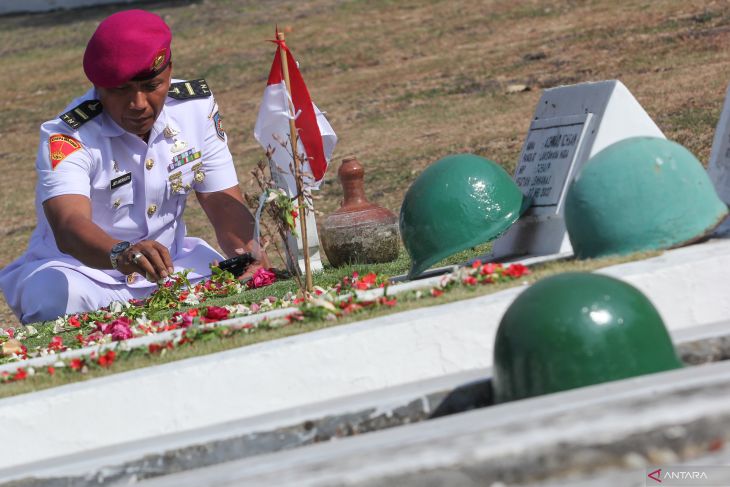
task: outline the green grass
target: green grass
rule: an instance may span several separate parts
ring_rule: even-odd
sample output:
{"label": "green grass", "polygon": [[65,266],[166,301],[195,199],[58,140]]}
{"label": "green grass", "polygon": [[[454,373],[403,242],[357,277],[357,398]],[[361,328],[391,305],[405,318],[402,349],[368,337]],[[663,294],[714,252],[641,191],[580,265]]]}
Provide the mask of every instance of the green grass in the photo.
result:
{"label": "green grass", "polygon": [[[186,78],[206,77],[220,104],[240,180],[247,188],[250,171],[263,154],[251,135],[274,51],[270,39],[277,24],[287,33],[287,41],[296,56],[315,102],[326,111],[340,139],[316,208],[324,216],[337,209],[343,193],[335,179],[339,159],[354,153],[365,166],[367,195],[397,213],[406,189],[423,169],[441,157],[456,152],[473,152],[496,161],[512,172],[541,90],[560,83],[621,79],[669,138],[687,146],[706,164],[730,72],[730,58],[724,52],[730,37],[730,10],[712,0],[660,1],[468,0],[325,0],[261,2],[250,0],[208,0],[204,2],[162,1],[145,2],[143,6],[164,16],[174,31],[175,76]],[[6,182],[0,202],[0,268],[22,254],[34,225],[34,164],[39,126],[89,87],[80,65],[85,43],[102,18],[129,5],[115,5],[69,11],[0,17],[0,50],[5,76],[0,118],[3,146],[0,150],[0,172]],[[214,233],[196,202],[191,199],[185,218],[190,233],[215,244]],[[409,265],[404,254],[398,261],[377,271],[389,275],[405,273]],[[268,293],[284,293],[294,286],[289,282],[244,296],[254,301]],[[330,284],[352,270],[326,270],[315,282]],[[0,326],[17,323],[0,296]],[[507,95],[506,87],[514,82],[528,85],[531,90]],[[265,340],[269,332],[255,335]],[[466,253],[451,262],[467,259]]]}
{"label": "green grass", "polygon": [[[603,267],[655,256],[660,252],[646,252],[625,256],[596,259],[555,261],[531,266],[531,274],[518,280],[490,285],[452,288],[438,298],[432,298],[426,290],[418,294],[412,292],[399,295],[397,305],[393,307],[378,306],[345,316],[335,321],[311,319],[280,328],[268,329],[259,329],[248,334],[237,334],[226,337],[211,335],[190,345],[167,350],[162,355],[150,355],[140,351],[119,352],[117,361],[110,369],[92,368],[84,374],[61,368],[57,369],[54,376],[43,373],[28,380],[0,385],[0,398],[42,390],[48,388],[137,369],[224,351],[319,330],[424,307],[434,306],[477,297],[528,284],[549,276],[564,272],[589,272]],[[362,266],[353,266],[326,270],[315,275],[315,284],[324,286],[332,284],[339,280],[339,276],[350,274],[354,271],[365,272],[382,272],[388,276],[407,271],[407,258],[402,255],[393,263]],[[247,291],[241,295],[209,300],[206,304],[218,306],[242,301],[257,302],[270,295],[281,296],[295,287],[290,280],[276,283],[270,287]],[[488,244],[459,253],[443,261],[439,265],[456,264],[481,255],[488,250]],[[53,333],[46,329],[38,336],[29,338],[27,344],[47,344]],[[61,335],[66,340],[72,340],[75,332],[67,332]]]}

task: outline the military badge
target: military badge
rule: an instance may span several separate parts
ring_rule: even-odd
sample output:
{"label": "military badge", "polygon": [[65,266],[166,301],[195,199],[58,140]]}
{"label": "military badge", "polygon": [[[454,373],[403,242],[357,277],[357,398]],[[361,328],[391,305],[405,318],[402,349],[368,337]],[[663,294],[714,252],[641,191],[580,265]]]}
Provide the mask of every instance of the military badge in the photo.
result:
{"label": "military badge", "polygon": [[168,92],[168,96],[174,99],[182,100],[194,98],[203,98],[210,97],[211,93],[207,84],[204,79],[197,79],[199,80],[194,80],[178,82],[171,84]]}
{"label": "military badge", "polygon": [[179,171],[169,176],[170,188],[173,193],[181,193],[183,189],[182,177],[182,173],[183,172]]}
{"label": "military badge", "polygon": [[184,141],[176,139],[174,139],[174,143],[169,150],[173,153],[177,153],[182,151],[186,149],[188,144]]}
{"label": "military badge", "polygon": [[72,137],[64,134],[52,134],[49,138],[49,154],[51,166],[53,170],[67,157],[77,151],[82,147],[80,142]]}
{"label": "military badge", "polygon": [[163,131],[163,134],[165,138],[172,138],[179,134],[179,131],[172,127],[168,125],[167,124]]}
{"label": "military badge", "polygon": [[161,66],[165,60],[166,56],[166,49],[164,48],[158,52],[153,61],[151,66],[150,67],[150,71],[156,72]]}
{"label": "military badge", "polygon": [[224,130],[222,126],[222,118],[219,112],[216,112],[213,116],[213,120],[217,134],[220,139],[225,142],[225,134]]}
{"label": "military badge", "polygon": [[77,129],[90,120],[102,113],[103,108],[99,100],[86,100],[71,110],[58,117],[73,129]]}

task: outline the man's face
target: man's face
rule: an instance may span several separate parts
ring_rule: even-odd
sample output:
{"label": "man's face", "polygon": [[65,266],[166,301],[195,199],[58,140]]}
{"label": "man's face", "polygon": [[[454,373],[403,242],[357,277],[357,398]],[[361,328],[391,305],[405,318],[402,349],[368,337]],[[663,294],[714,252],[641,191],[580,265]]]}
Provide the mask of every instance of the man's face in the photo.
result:
{"label": "man's face", "polygon": [[113,88],[107,88],[97,87],[97,92],[105,112],[121,127],[128,132],[141,136],[146,136],[150,131],[155,121],[161,112],[169,89],[171,78],[171,65],[155,77],[144,81],[131,81]]}

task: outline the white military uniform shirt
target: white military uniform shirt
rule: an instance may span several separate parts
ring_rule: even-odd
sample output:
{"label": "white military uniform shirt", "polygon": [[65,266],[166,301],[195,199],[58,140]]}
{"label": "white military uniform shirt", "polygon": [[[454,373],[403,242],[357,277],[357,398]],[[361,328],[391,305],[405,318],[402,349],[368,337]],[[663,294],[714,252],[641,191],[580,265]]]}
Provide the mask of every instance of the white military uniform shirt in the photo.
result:
{"label": "white military uniform shirt", "polygon": [[222,257],[203,240],[186,236],[186,229],[182,217],[189,191],[212,192],[229,188],[239,183],[221,124],[216,103],[203,80],[184,82],[173,80],[171,91],[151,131],[148,142],[124,130],[102,111],[93,88],[70,104],[61,116],[42,125],[36,163],[38,178],[36,193],[37,228],[33,231],[27,252],[0,272],[0,285],[9,304],[20,317],[21,293],[36,291],[24,289],[23,281],[46,267],[63,267],[75,269],[99,284],[151,289],[154,284],[139,276],[131,282],[118,271],[94,269],[59,251],[42,206],[47,199],[64,194],[78,194],[91,198],[92,220],[111,236],[132,242],[148,239],[156,240],[168,248],[176,270],[191,269],[190,279],[210,275],[209,262]]}

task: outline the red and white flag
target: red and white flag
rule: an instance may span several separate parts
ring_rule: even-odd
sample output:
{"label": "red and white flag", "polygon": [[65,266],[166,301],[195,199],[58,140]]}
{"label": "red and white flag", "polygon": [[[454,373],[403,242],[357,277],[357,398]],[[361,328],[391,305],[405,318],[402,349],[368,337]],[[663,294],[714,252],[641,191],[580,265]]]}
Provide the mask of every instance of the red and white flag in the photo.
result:
{"label": "red and white flag", "polygon": [[[291,144],[289,137],[290,127],[289,121],[293,116],[299,137],[297,152],[302,156],[302,169],[304,188],[317,189],[324,177],[331,156],[338,138],[323,113],[314,105],[295,60],[283,40],[275,42],[286,54],[291,90],[291,95],[287,91],[282,70],[281,50],[277,48],[260,109],[254,131],[255,138],[265,149],[269,147],[274,148],[272,173],[275,181],[292,196],[296,195],[296,185],[292,167]],[[294,115],[290,110],[290,99],[294,108]],[[288,142],[286,148],[280,144],[284,141]]]}

